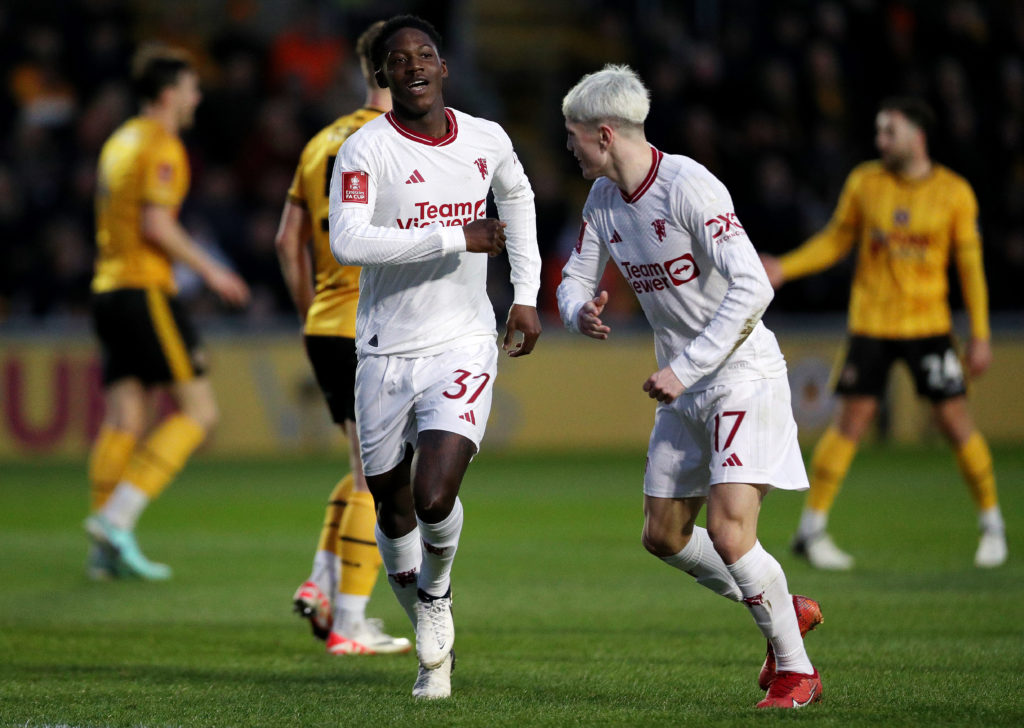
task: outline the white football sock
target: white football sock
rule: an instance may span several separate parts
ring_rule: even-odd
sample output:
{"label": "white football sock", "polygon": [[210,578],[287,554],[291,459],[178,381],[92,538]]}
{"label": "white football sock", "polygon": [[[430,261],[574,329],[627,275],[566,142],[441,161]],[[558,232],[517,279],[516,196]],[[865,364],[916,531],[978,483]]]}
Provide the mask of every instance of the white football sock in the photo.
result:
{"label": "white football sock", "polygon": [[802,512],[798,528],[798,535],[803,538],[809,537],[819,533],[823,533],[826,529],[828,518],[828,513],[824,511],[818,511],[805,506]]}
{"label": "white football sock", "polygon": [[126,481],[122,481],[116,488],[110,497],[99,511],[111,524],[120,529],[130,531],[134,529],[140,515],[150,501],[150,497],[140,489]]}
{"label": "white football sock", "polygon": [[734,601],[740,601],[743,597],[739,588],[724,562],[714,548],[706,529],[694,526],[693,534],[685,547],[678,553],[672,556],[659,557],[666,563],[696,578],[697,583],[717,593]]}
{"label": "white football sock", "polygon": [[419,531],[415,528],[408,533],[396,539],[387,538],[378,525],[375,528],[375,538],[387,573],[389,585],[415,628],[417,622],[414,607],[418,600],[417,591],[418,576],[422,557]]}
{"label": "white football sock", "polygon": [[453,509],[449,515],[440,522],[432,524],[423,522],[417,517],[420,535],[422,539],[423,554],[419,578],[419,586],[428,596],[444,596],[450,588],[450,574],[463,524],[463,508],[460,499],[456,497]]}
{"label": "white football sock", "polygon": [[324,594],[330,599],[334,596],[338,588],[340,561],[339,556],[327,550],[318,550],[315,555],[310,580],[315,582]]}
{"label": "white football sock", "polygon": [[365,610],[369,600],[369,596],[340,593],[336,595],[333,609],[334,629],[344,634],[349,633],[354,626],[362,623],[365,619]]}
{"label": "white football sock", "polygon": [[764,549],[758,541],[753,548],[734,563],[727,567],[741,590],[745,603],[762,633],[772,644],[777,664],[777,670],[809,674],[814,671],[805,650],[792,600],[783,570],[776,560]]}
{"label": "white football sock", "polygon": [[978,518],[979,528],[986,532],[991,531],[1000,533],[1005,532],[1005,527],[1000,508],[997,505],[983,511],[979,511]]}

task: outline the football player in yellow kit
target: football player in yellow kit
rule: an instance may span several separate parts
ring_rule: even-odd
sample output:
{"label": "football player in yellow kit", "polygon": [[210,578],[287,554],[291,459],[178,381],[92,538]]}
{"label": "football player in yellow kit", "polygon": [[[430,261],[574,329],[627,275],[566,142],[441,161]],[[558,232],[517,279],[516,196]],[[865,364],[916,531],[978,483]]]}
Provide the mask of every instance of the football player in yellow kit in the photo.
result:
{"label": "football player in yellow kit", "polygon": [[[242,279],[195,244],[176,216],[189,187],[190,169],[179,131],[190,127],[201,96],[197,74],[187,54],[162,46],[143,46],[133,61],[132,77],[141,105],[140,113],[120,126],[105,143],[99,157],[96,200],[97,257],[92,285],[92,319],[102,349],[105,415],[89,459],[92,511],[84,525],[93,542],[88,561],[88,573],[95,580],[130,575],[152,580],[169,579],[171,568],[145,558],[135,541],[134,528],[142,511],[173,479],[216,422],[217,408],[196,331],[176,295],[172,266],[177,260],[191,267],[225,303],[242,307],[249,299],[249,289]],[[149,428],[148,400],[152,391],[166,387],[180,408]]]}
{"label": "football player in yellow kit", "polygon": [[362,125],[391,109],[390,92],[377,86],[369,56],[372,43],[384,21],[373,24],[357,39],[356,50],[368,92],[363,107],[338,119],[315,135],[303,151],[285,205],[275,243],[283,274],[302,321],[306,352],[333,419],[348,435],[351,472],[343,477],[330,495],[311,574],[293,596],[296,613],[310,620],[314,635],[327,641],[327,652],[338,655],[398,653],[411,650],[411,641],[384,633],[378,620],[365,617],[365,609],[380,572],[381,561],[374,535],[376,520],[374,503],[363,475],[354,419],[355,327],[360,268],[340,265],[331,252],[328,231],[328,195],[335,157],[344,141]]}
{"label": "football player in yellow kit", "polygon": [[860,441],[875,415],[892,365],[900,359],[910,368],[918,394],[931,400],[936,424],[951,445],[978,511],[981,539],[974,558],[977,567],[997,567],[1007,559],[1004,525],[998,503],[991,452],[969,413],[966,397],[966,378],[953,341],[947,274],[951,256],[955,261],[971,326],[964,360],[969,378],[981,375],[991,363],[988,300],[977,220],[978,204],[968,181],[930,158],[926,137],[934,115],[921,100],[895,97],[882,103],[876,118],[876,143],[881,159],[860,164],[849,175],[829,225],[798,248],[778,258],[761,257],[773,286],[826,269],[858,247],[850,301],[847,352],[836,382],[839,405],[837,415],[817,445],[812,458],[811,487],[792,547],[818,568],[840,570],[852,568],[853,558],[835,545],[825,530],[828,514]]}

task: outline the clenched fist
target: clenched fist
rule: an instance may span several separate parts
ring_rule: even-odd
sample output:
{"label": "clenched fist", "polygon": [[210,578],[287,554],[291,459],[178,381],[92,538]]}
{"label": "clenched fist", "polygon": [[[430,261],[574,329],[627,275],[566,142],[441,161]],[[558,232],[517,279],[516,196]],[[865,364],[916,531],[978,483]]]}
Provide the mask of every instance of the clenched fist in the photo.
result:
{"label": "clenched fist", "polygon": [[491,258],[504,252],[506,240],[504,230],[506,223],[496,219],[489,218],[476,220],[466,225],[463,229],[466,240],[466,252],[487,253]]}

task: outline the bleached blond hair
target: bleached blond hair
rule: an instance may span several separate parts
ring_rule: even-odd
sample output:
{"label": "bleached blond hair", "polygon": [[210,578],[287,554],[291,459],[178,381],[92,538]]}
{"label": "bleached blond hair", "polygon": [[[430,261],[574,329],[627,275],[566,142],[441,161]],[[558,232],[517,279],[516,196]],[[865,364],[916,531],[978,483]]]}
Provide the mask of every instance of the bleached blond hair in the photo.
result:
{"label": "bleached blond hair", "polygon": [[562,103],[562,113],[567,120],[576,123],[618,123],[641,128],[650,110],[650,93],[635,71],[627,65],[607,64],[599,71],[585,75],[565,96]]}

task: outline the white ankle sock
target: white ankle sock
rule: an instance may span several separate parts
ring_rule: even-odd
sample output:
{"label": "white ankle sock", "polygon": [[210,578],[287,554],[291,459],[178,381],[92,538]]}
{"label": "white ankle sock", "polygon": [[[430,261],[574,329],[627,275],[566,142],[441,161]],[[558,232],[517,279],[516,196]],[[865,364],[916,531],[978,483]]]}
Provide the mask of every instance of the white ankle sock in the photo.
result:
{"label": "white ankle sock", "polygon": [[715,550],[706,529],[694,526],[693,534],[685,547],[678,553],[672,556],[659,557],[666,563],[696,578],[697,583],[733,601],[740,601],[743,597],[739,588],[724,562]]}
{"label": "white ankle sock", "polygon": [[334,629],[344,634],[349,632],[353,626],[360,624],[365,620],[365,610],[369,600],[369,596],[356,595],[340,593],[335,596],[333,611]]}
{"label": "white ankle sock", "polygon": [[422,554],[418,529],[414,529],[407,534],[395,539],[388,538],[380,529],[379,524],[375,529],[375,538],[387,573],[389,585],[415,628],[416,622],[414,607],[417,601],[417,584]]}
{"label": "white ankle sock", "polygon": [[983,511],[979,511],[978,518],[979,528],[984,532],[990,531],[997,532],[1005,532],[1005,528],[1004,523],[999,506],[997,505]]}
{"label": "white ankle sock", "polygon": [[792,600],[783,570],[778,562],[756,541],[754,547],[734,563],[727,567],[742,592],[744,601],[762,633],[771,643],[775,653],[778,672],[786,671],[809,674],[814,671],[805,650]]}
{"label": "white ankle sock", "polygon": [[150,499],[146,493],[127,481],[123,481],[116,488],[108,500],[101,509],[101,514],[114,526],[123,530],[133,530],[141,513],[149,503]]}
{"label": "white ankle sock", "polygon": [[463,507],[460,500],[456,497],[453,509],[447,517],[438,523],[430,524],[417,519],[420,535],[422,539],[422,560],[419,577],[419,588],[431,596],[444,596],[450,587],[450,573],[463,525]]}
{"label": "white ankle sock", "polygon": [[825,531],[828,519],[828,513],[823,511],[818,511],[805,506],[802,512],[798,528],[798,535],[803,538],[806,538]]}
{"label": "white ankle sock", "polygon": [[315,582],[321,590],[329,599],[333,599],[338,587],[340,560],[337,555],[325,550],[318,550],[315,555],[310,580]]}

